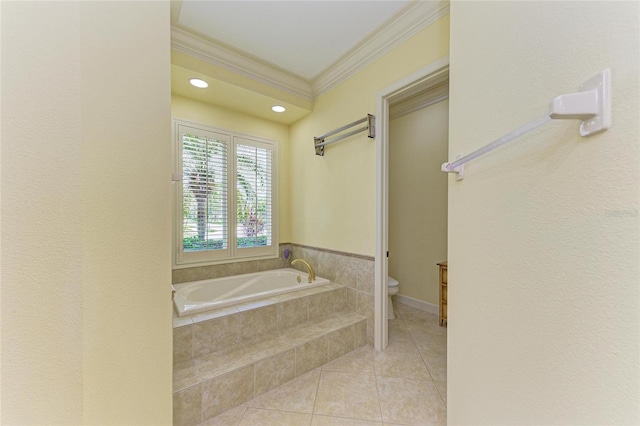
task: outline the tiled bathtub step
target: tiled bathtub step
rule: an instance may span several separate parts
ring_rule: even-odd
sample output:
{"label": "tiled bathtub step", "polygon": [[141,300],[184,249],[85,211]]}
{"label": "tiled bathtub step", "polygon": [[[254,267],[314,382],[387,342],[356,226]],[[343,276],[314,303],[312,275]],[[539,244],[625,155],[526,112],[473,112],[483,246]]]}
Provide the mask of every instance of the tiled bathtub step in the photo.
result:
{"label": "tiled bathtub step", "polygon": [[333,313],[331,317],[316,323],[304,323],[280,333],[276,332],[215,352],[211,353],[174,365],[174,425],[195,425],[243,403],[261,394],[366,344],[366,318],[352,312]]}
{"label": "tiled bathtub step", "polygon": [[[295,327],[291,327],[284,332],[274,332],[183,362],[174,364],[174,391],[180,390],[206,380],[223,375],[231,371],[255,362],[260,362],[275,355],[280,355],[291,349],[297,349],[298,354],[301,358],[295,375],[303,374],[319,365],[312,365],[306,366],[301,363],[306,359],[304,351],[310,343],[318,341],[316,345],[318,362],[336,358],[366,343],[366,319],[358,314],[351,312],[334,313],[330,319],[317,323],[306,322]],[[321,349],[318,345],[324,345]]]}
{"label": "tiled bathtub step", "polygon": [[256,301],[231,308],[224,308],[210,312],[181,318],[174,318],[174,363],[179,363],[214,352],[218,352],[247,341],[276,333],[282,334],[288,329],[310,321],[317,323],[330,318],[334,313],[347,311],[347,289],[337,284],[329,284]]}

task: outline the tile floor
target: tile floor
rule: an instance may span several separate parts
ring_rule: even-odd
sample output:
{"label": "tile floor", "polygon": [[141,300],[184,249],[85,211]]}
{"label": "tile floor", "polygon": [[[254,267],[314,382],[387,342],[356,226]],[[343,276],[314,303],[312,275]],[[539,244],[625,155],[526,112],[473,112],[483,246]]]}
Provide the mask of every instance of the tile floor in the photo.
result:
{"label": "tile floor", "polygon": [[284,425],[299,426],[358,426],[396,424],[401,425],[446,425],[446,327],[439,327],[437,316],[400,304],[394,303],[397,319],[389,321],[389,347],[383,352],[378,353],[369,346],[362,347],[310,372],[257,397],[243,405],[204,422],[199,426],[230,425],[253,426]]}

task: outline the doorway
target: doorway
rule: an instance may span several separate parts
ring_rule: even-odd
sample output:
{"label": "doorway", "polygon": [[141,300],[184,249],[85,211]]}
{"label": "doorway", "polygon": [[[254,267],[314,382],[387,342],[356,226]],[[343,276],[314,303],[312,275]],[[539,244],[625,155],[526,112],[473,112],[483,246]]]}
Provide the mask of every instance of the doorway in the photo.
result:
{"label": "doorway", "polygon": [[[439,264],[447,260],[447,249],[448,175],[440,171],[441,164],[448,160],[448,82],[438,88],[428,90],[399,104],[393,104],[390,108],[389,183],[389,240],[388,276],[400,281],[399,292],[394,298],[397,302],[438,316],[440,308]],[[389,318],[393,312],[392,307],[388,306]],[[446,94],[434,96],[434,91]]]}
{"label": "doorway", "polygon": [[438,91],[449,79],[449,57],[443,57],[426,67],[387,87],[377,94],[376,131],[377,136],[376,143],[376,244],[375,267],[375,292],[374,345],[376,350],[384,350],[388,344],[388,324],[387,320],[388,308],[387,278],[389,274],[389,188],[390,108],[395,105],[411,103],[411,99],[416,99],[428,92],[432,94],[431,100],[434,104],[438,102],[438,98],[448,95],[448,86],[445,94],[437,95]]}

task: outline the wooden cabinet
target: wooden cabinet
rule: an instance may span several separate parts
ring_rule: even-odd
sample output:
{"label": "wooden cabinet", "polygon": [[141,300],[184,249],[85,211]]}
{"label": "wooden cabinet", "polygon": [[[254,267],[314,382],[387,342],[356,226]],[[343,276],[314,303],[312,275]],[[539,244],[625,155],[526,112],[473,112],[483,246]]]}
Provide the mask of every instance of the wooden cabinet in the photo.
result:
{"label": "wooden cabinet", "polygon": [[447,320],[447,300],[448,296],[447,287],[447,261],[443,261],[445,262],[438,263],[439,269],[439,322],[442,327]]}

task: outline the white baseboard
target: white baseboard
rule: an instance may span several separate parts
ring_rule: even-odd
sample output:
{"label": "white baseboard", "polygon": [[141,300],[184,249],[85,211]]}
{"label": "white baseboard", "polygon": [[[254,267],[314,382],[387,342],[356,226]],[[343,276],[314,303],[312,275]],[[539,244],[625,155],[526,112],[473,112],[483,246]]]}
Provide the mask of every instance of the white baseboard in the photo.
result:
{"label": "white baseboard", "polygon": [[407,296],[400,294],[393,296],[396,302],[430,313],[437,315],[439,315],[439,306],[434,304],[429,303],[424,301]]}

